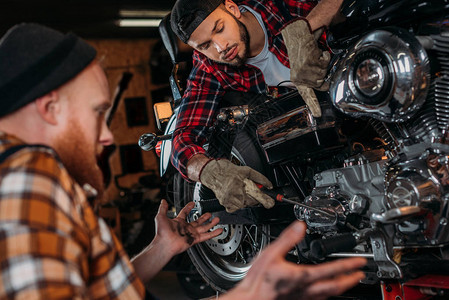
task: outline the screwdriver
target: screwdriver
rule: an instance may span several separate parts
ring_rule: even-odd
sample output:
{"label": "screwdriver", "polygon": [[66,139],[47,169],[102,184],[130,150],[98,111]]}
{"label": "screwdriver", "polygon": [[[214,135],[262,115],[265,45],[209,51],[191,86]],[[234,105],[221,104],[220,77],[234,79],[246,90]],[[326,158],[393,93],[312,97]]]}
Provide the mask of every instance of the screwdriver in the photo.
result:
{"label": "screwdriver", "polygon": [[329,217],[335,218],[336,217],[335,213],[333,214],[318,208],[312,207],[308,205],[286,198],[285,199],[285,195],[279,194],[271,190],[267,189],[262,185],[260,184],[256,184],[260,190],[275,200],[279,202],[283,202],[299,206],[305,208],[318,212]]}

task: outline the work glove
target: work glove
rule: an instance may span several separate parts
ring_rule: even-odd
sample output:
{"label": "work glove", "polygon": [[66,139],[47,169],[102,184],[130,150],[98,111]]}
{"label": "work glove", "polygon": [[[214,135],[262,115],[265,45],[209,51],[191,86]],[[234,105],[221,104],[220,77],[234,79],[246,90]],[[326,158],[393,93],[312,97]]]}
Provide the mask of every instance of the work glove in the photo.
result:
{"label": "work glove", "polygon": [[324,79],[330,59],[330,53],[319,49],[316,39],[318,39],[322,30],[315,35],[311,32],[310,27],[306,19],[299,19],[285,26],[281,31],[290,61],[290,79],[309,108],[314,117],[321,117],[321,111],[318,100],[312,88],[320,90],[328,90],[329,85]]}
{"label": "work glove", "polygon": [[267,209],[274,206],[274,200],[260,190],[256,184],[260,184],[267,188],[272,189],[272,183],[263,175],[251,168],[246,166],[238,166],[224,159],[218,160],[210,160],[202,169],[199,175],[201,183],[213,191],[220,204],[224,206],[227,212],[235,212],[236,210],[261,203]]}

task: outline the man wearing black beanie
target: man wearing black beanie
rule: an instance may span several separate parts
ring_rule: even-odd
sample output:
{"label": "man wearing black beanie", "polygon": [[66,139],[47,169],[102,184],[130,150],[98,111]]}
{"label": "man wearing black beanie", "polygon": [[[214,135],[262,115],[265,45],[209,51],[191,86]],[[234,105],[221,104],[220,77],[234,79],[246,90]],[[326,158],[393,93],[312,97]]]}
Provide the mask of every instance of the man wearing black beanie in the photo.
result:
{"label": "man wearing black beanie", "polygon": [[174,220],[167,217],[168,204],[162,200],[156,219],[157,227],[156,236],[152,243],[131,261],[124,251],[122,246],[103,220],[96,216],[87,197],[100,197],[102,193],[102,174],[96,163],[96,151],[98,144],[107,145],[113,143],[113,137],[106,125],[104,115],[110,105],[109,88],[105,74],[95,59],[96,53],[95,49],[73,34],[65,34],[37,24],[19,24],[10,29],[0,41],[0,267],[0,299],[88,299],[95,298],[140,299],[144,297],[144,285],[175,255],[185,250],[192,245],[218,235],[222,230],[208,231],[217,224],[218,219],[205,223],[210,217],[209,213],[190,225],[184,219],[194,205],[188,204]]}
{"label": "man wearing black beanie", "polygon": [[[219,221],[208,213],[191,223],[185,221],[187,215],[193,207],[193,203],[188,203],[175,219],[167,218],[167,201],[162,201],[156,219],[156,237],[140,254],[130,260],[117,239],[102,219],[96,216],[87,198],[101,196],[102,182],[101,173],[96,164],[96,146],[112,144],[113,138],[105,123],[104,114],[110,105],[109,89],[104,72],[95,60],[95,50],[85,42],[72,34],[64,34],[38,24],[21,24],[10,29],[0,41],[0,286],[0,299],[142,299],[145,293],[144,286],[173,256],[184,251],[193,245],[221,234],[222,229],[211,230]],[[367,261],[357,258],[338,261],[316,266],[302,266],[287,262],[284,256],[304,236],[305,228],[301,221],[292,225],[256,259],[248,275],[236,288],[224,295],[223,299],[281,299],[300,294],[296,299],[316,299],[338,294],[357,283],[364,273],[356,271]]]}

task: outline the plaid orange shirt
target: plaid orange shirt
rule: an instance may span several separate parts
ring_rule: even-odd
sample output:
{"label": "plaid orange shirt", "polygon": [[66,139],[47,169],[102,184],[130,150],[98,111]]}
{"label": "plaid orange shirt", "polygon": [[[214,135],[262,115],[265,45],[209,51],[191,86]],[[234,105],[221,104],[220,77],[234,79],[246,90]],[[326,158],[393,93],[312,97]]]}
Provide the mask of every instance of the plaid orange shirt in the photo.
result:
{"label": "plaid orange shirt", "polygon": [[[144,287],[134,271],[129,259],[122,246],[103,220],[95,215],[82,188],[73,180],[51,148],[32,146],[23,148],[12,154],[0,164],[0,299],[18,298],[23,299],[140,299],[144,297]],[[13,137],[0,132],[0,153],[24,143]]]}

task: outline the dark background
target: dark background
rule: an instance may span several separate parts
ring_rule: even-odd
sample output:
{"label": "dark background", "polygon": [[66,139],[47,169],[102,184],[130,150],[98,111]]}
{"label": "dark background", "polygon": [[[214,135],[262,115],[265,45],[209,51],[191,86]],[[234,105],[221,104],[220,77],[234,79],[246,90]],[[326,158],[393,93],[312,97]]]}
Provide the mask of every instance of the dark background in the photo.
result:
{"label": "dark background", "polygon": [[138,38],[158,38],[158,33],[157,28],[121,28],[117,26],[115,22],[120,18],[119,13],[119,9],[170,11],[176,0],[61,0],[0,0],[0,35],[3,35],[9,28],[15,24],[23,22],[36,22],[49,26],[64,32],[71,31],[84,38],[90,38],[94,39],[101,38],[125,38],[129,39]]}

